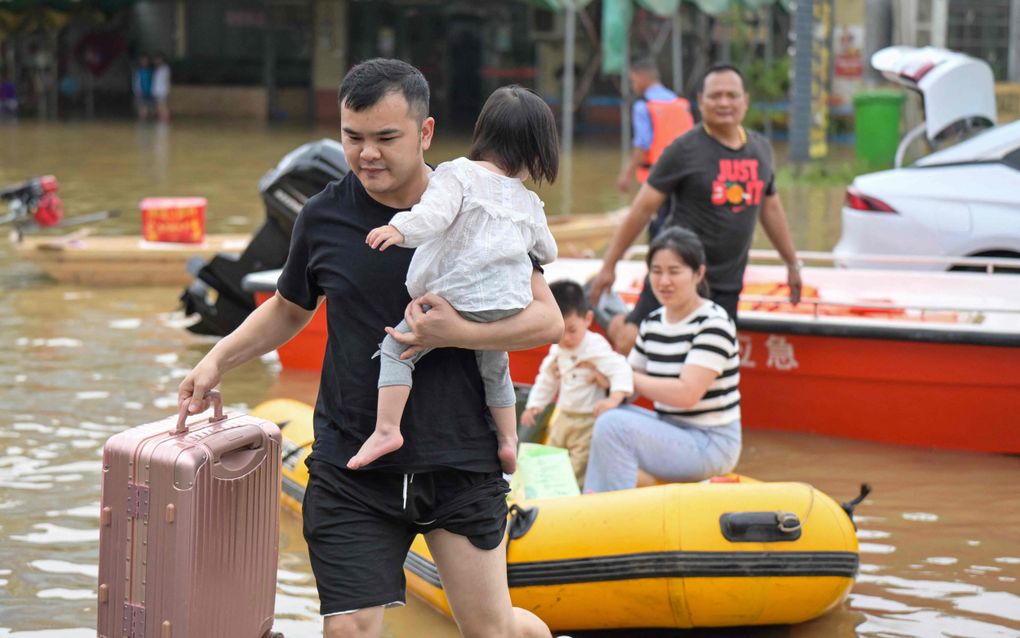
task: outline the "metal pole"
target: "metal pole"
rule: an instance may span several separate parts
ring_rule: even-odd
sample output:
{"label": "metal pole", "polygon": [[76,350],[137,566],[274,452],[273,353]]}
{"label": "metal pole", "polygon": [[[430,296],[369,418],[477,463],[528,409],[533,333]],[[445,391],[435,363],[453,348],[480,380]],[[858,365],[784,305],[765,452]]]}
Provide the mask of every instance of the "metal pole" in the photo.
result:
{"label": "metal pole", "polygon": [[561,208],[563,214],[570,214],[572,206],[572,170],[573,124],[575,47],[576,11],[574,0],[565,0],[564,61],[563,84],[563,94],[561,107],[562,125],[562,152],[560,170],[563,187],[563,192]]}
{"label": "metal pole", "polygon": [[1008,62],[1008,68],[1007,72],[1009,81],[1014,82],[1020,82],[1020,0],[1011,0],[1010,5],[1010,14],[1008,35],[1009,39]]}
{"label": "metal pole", "polygon": [[308,6],[309,24],[305,25],[311,34],[310,61],[310,70],[306,96],[306,122],[307,126],[313,126],[317,118],[316,75],[316,67],[319,63],[319,40],[320,36],[317,27],[320,23],[317,19],[320,9],[316,0],[308,0]]}
{"label": "metal pole", "polygon": [[631,152],[632,134],[630,105],[632,96],[629,77],[630,71],[630,26],[628,22],[625,33],[623,52],[623,64],[620,77],[621,91],[621,159],[622,165],[627,162]]}
{"label": "metal pole", "polygon": [[55,31],[50,31],[48,38],[49,58],[50,64],[47,72],[50,95],[50,102],[49,117],[56,120],[59,116],[59,61],[60,57],[59,44],[59,34]]}
{"label": "metal pole", "polygon": [[814,0],[800,0],[795,7],[793,17],[793,30],[795,37],[791,107],[791,119],[789,149],[790,160],[797,166],[810,160],[810,135],[812,112],[812,38],[814,27]]}
{"label": "metal pole", "polygon": [[930,42],[932,46],[945,48],[947,44],[948,18],[948,8],[949,0],[932,0],[931,4],[930,33]]}
{"label": "metal pole", "polygon": [[684,92],[683,81],[682,64],[683,60],[682,53],[682,47],[681,18],[680,13],[682,9],[682,4],[678,3],[677,9],[672,18],[672,31],[671,35],[672,53],[672,65],[673,87],[676,94],[682,96]]}
{"label": "metal pole", "polygon": [[720,44],[721,50],[719,56],[723,63],[732,63],[732,25],[727,21],[717,17],[714,22],[716,28],[721,29],[723,33],[722,40]]}
{"label": "metal pole", "polygon": [[882,75],[871,66],[870,60],[873,53],[893,43],[893,17],[892,0],[865,0],[865,18],[863,55],[864,63],[864,80],[870,87],[884,82]]}
{"label": "metal pole", "polygon": [[[774,62],[773,37],[773,10],[770,4],[764,11],[764,19],[766,27],[765,32],[764,52],[765,62],[765,67],[770,70]],[[773,96],[769,96],[769,105],[766,109],[764,123],[764,133],[766,137],[771,140],[773,135],[772,118],[772,102]],[[760,99],[764,96],[757,96]]]}
{"label": "metal pole", "polygon": [[187,55],[187,8],[184,0],[178,0],[175,7],[174,24],[174,40],[173,44],[175,57],[182,58]]}
{"label": "metal pole", "polygon": [[893,17],[894,21],[894,39],[899,44],[910,46],[917,46],[923,44],[918,39],[918,0],[900,0],[893,3],[894,9]]}
{"label": "metal pole", "polygon": [[264,44],[263,59],[263,81],[265,92],[265,109],[266,121],[271,121],[274,117],[274,113],[276,109],[276,97],[275,93],[276,77],[276,40],[272,0],[264,0],[263,7],[265,22],[263,29],[263,40]]}

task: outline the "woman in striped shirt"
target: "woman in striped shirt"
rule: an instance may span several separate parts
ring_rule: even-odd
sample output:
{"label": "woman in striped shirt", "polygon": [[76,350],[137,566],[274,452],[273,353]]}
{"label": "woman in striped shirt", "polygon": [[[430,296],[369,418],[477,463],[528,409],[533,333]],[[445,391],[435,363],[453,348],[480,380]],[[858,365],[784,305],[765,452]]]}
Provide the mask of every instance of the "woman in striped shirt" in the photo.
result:
{"label": "woman in striped shirt", "polygon": [[675,227],[661,233],[651,245],[647,256],[652,290],[662,307],[652,312],[641,324],[637,343],[628,358],[634,372],[634,391],[654,401],[655,412],[630,405],[606,412],[596,420],[585,483],[586,491],[598,492],[635,488],[639,468],[665,481],[698,481],[733,470],[740,455],[741,440],[738,349],[734,324],[725,310],[707,298],[704,249],[699,239],[691,230]]}

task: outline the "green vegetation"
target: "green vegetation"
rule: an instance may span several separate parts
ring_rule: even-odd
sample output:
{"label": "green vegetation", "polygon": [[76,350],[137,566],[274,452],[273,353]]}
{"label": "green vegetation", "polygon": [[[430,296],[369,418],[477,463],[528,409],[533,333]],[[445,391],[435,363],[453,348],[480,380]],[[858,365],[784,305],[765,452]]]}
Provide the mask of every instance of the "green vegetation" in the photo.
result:
{"label": "green vegetation", "polygon": [[771,66],[763,59],[755,59],[750,62],[745,72],[748,83],[748,89],[753,99],[764,101],[786,100],[790,89],[790,57],[782,57],[772,61]]}

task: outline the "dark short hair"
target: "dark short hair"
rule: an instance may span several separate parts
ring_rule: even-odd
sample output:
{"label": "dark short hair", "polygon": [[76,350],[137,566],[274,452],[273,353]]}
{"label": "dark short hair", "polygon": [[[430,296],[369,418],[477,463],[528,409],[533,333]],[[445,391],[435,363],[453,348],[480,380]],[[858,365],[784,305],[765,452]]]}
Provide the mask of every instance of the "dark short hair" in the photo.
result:
{"label": "dark short hair", "polygon": [[652,58],[641,58],[631,62],[629,71],[647,74],[659,79],[660,74],[657,63]]}
{"label": "dark short hair", "polygon": [[550,289],[563,317],[567,317],[573,314],[583,318],[586,314],[588,310],[587,297],[581,285],[574,281],[570,280],[559,280],[549,284]]}
{"label": "dark short hair", "polygon": [[476,122],[471,147],[468,158],[475,161],[488,161],[498,166],[509,175],[514,175],[526,169],[532,180],[539,184],[545,181],[552,183],[557,176],[559,161],[559,143],[555,119],[549,106],[533,91],[517,85],[510,85],[495,90],[486,101]]}
{"label": "dark short hair", "polygon": [[408,103],[409,111],[417,120],[420,125],[429,114],[430,89],[426,79],[417,68],[401,60],[382,58],[374,58],[362,62],[353,67],[345,76],[338,90],[338,101],[339,105],[357,112],[370,108],[391,93],[400,93]]}
{"label": "dark short hair", "polygon": [[[647,265],[650,271],[653,258],[660,250],[669,250],[679,257],[688,267],[695,271],[707,263],[704,247],[698,236],[693,231],[682,227],[674,226],[660,232],[651,243],[646,258]],[[703,296],[707,296],[710,292],[707,279],[703,278],[698,287],[698,293]]]}
{"label": "dark short hair", "polygon": [[699,88],[699,93],[704,93],[705,83],[709,75],[724,72],[731,72],[736,73],[741,80],[742,86],[746,93],[746,82],[743,74],[737,66],[727,63],[715,63],[703,74]]}

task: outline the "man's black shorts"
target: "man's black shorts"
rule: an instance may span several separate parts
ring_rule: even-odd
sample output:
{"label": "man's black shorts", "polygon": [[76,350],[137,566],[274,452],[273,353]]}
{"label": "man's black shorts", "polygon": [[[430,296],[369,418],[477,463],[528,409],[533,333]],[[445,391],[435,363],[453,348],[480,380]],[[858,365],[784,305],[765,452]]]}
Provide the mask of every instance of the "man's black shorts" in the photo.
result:
{"label": "man's black shorts", "polygon": [[[638,300],[631,312],[627,315],[626,322],[638,325],[654,310],[662,306],[655,297],[652,291],[649,278],[646,276],[645,282]],[[711,290],[710,299],[726,310],[730,317],[736,322],[739,297],[740,292],[726,292]]]}
{"label": "man's black shorts", "polygon": [[320,599],[320,614],[327,615],[384,605],[403,604],[405,600],[405,579],[402,568],[407,552],[416,534],[441,529],[467,537],[473,545],[485,550],[492,550],[502,542],[506,526],[508,485],[499,472],[481,473],[450,469],[417,474],[406,474],[367,470],[347,470],[322,461],[309,460],[309,479],[302,506],[305,537]]}

